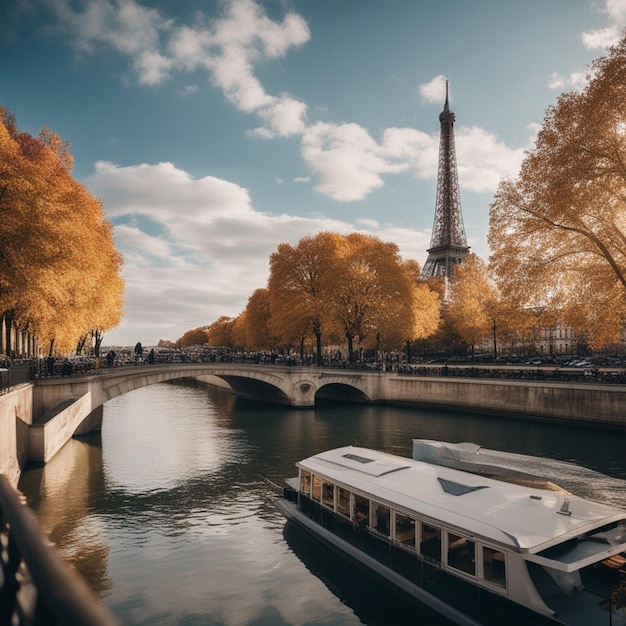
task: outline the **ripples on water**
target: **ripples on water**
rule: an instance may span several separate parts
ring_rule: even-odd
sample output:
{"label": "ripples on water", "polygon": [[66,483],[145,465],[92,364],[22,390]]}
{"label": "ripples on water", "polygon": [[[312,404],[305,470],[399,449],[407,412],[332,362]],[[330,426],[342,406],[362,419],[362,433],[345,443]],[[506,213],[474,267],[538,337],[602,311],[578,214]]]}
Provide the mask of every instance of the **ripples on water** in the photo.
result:
{"label": "ripples on water", "polygon": [[269,502],[265,477],[277,483],[295,473],[295,461],[327,448],[353,443],[411,457],[412,438],[438,439],[453,442],[470,441],[502,453],[503,462],[519,462],[527,471],[554,476],[553,480],[574,493],[626,507],[625,435],[582,430],[469,415],[426,412],[402,408],[361,406],[320,407],[309,410],[285,409],[234,400],[227,392],[195,384],[160,384],[121,396],[105,405],[102,434],[71,441],[47,466],[25,472],[20,486],[61,552],[80,570],[124,624],[254,625],[259,626],[304,625],[344,626],[361,623],[370,625],[437,624],[435,618],[417,612],[378,588],[285,523]]}

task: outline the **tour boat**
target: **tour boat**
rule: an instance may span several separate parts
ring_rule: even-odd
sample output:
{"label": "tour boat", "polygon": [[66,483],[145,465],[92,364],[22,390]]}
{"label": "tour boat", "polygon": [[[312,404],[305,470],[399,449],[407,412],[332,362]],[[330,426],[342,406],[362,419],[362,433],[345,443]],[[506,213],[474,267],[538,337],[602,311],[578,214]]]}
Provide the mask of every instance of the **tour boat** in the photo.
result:
{"label": "tour boat", "polygon": [[626,583],[626,511],[561,492],[498,479],[431,462],[405,458],[365,448],[348,446],[322,452],[295,463],[299,469],[297,478],[288,479],[282,497],[276,498],[276,505],[289,520],[384,583],[457,624],[472,626],[488,624],[565,624],[569,626],[626,626],[626,611],[616,609],[610,598],[612,590]]}

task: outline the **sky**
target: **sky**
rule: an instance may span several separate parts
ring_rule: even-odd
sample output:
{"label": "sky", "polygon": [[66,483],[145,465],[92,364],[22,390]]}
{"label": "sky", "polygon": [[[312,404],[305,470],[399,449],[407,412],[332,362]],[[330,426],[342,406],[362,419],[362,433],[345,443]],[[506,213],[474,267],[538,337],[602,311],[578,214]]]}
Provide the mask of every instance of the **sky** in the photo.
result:
{"label": "sky", "polygon": [[451,110],[456,114],[455,139],[464,225],[471,250],[488,261],[489,206],[500,179],[516,177],[526,149],[530,149],[547,110],[562,92],[584,88],[588,64],[619,40],[626,25],[626,0],[183,0],[1,0],[0,5],[0,105],[14,114],[20,130],[36,135],[45,125],[71,143],[75,178],[101,200],[124,260],[125,300],[122,324],[104,334],[104,345],[154,345],[161,339],[174,341],[190,330],[242,312],[254,290],[266,287],[270,256],[281,242],[296,245],[301,238],[326,230],[345,234],[363,232],[397,244],[403,259],[426,260],[435,211],[440,115],[448,80]]}

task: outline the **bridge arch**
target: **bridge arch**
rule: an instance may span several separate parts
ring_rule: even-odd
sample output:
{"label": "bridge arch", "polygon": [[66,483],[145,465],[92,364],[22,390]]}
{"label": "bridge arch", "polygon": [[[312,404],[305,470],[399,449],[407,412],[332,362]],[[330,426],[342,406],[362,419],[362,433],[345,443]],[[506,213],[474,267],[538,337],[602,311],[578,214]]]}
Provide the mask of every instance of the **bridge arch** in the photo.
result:
{"label": "bridge arch", "polygon": [[291,405],[293,403],[283,377],[258,367],[236,367],[198,364],[192,365],[141,367],[122,368],[104,373],[99,378],[100,384],[95,380],[91,386],[92,390],[96,392],[94,400],[94,407],[125,393],[153,384],[188,378],[203,380],[218,378],[225,382],[235,395],[242,397],[281,404]]}
{"label": "bridge arch", "polygon": [[363,391],[356,386],[342,382],[330,382],[320,386],[317,390],[315,397],[315,402],[322,401],[366,403],[372,402],[370,397]]}

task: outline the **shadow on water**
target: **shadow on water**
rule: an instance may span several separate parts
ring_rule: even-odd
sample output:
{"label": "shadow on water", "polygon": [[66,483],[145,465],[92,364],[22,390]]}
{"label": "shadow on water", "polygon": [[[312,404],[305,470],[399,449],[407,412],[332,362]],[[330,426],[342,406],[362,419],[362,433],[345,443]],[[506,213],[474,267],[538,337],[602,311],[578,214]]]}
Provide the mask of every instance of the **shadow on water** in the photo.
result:
{"label": "shadow on water", "polygon": [[425,607],[418,608],[415,604],[403,598],[399,594],[382,586],[358,568],[340,558],[328,548],[313,540],[290,522],[286,522],[283,535],[288,546],[309,571],[323,582],[326,587],[343,603],[349,605],[361,622],[370,626],[413,626],[418,623],[422,626],[448,626],[452,623],[428,611]]}

